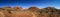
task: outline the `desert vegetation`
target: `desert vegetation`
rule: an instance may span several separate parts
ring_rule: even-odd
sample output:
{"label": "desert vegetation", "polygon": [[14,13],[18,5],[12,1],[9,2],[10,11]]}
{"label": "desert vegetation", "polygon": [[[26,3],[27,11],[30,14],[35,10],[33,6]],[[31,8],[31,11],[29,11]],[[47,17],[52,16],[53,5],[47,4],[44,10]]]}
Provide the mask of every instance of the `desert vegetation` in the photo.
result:
{"label": "desert vegetation", "polygon": [[7,7],[0,8],[0,17],[60,17],[60,9],[56,9],[55,7],[48,7],[40,9],[41,8],[35,7],[31,7],[27,9],[22,9],[24,8],[17,6],[12,8],[9,6],[5,6]]}

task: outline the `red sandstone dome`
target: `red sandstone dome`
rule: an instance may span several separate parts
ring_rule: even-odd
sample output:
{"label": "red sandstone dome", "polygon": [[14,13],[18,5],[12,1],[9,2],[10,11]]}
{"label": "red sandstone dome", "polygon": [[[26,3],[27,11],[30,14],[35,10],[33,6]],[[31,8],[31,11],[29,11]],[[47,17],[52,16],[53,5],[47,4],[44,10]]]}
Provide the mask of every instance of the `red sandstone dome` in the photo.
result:
{"label": "red sandstone dome", "polygon": [[51,10],[56,10],[56,8],[52,7],[47,7],[44,9]]}
{"label": "red sandstone dome", "polygon": [[28,8],[28,10],[39,10],[39,8],[35,7],[32,7]]}
{"label": "red sandstone dome", "polygon": [[22,9],[24,8],[17,6],[12,9],[14,10],[24,10]]}
{"label": "red sandstone dome", "polygon": [[7,10],[12,8],[10,6],[6,6],[2,9]]}

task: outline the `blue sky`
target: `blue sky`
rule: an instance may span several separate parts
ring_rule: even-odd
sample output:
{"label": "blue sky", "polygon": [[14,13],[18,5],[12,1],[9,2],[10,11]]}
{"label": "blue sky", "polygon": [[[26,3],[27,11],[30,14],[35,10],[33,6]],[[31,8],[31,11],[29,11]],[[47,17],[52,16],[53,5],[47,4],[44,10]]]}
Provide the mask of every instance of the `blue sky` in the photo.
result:
{"label": "blue sky", "polygon": [[60,0],[0,0],[0,7],[9,6],[13,7],[16,6],[22,6],[24,8],[28,8],[32,6],[37,6],[39,8],[44,8],[50,6],[54,7],[58,9],[60,9]]}

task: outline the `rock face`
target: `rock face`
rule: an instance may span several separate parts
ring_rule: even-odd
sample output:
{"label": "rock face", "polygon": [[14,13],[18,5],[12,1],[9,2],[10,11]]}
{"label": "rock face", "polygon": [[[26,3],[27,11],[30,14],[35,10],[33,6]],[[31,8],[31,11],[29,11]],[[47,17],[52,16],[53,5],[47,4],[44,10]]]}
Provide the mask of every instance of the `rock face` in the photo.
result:
{"label": "rock face", "polygon": [[[44,9],[43,8],[40,12],[39,8],[35,7],[30,7],[29,9],[23,10],[23,8],[21,7],[15,7],[11,10],[10,11],[10,7],[5,7],[3,11],[0,7],[0,17],[60,17],[60,13],[59,15],[57,11],[55,8],[48,7]],[[11,14],[8,13],[12,12],[11,13]]]}

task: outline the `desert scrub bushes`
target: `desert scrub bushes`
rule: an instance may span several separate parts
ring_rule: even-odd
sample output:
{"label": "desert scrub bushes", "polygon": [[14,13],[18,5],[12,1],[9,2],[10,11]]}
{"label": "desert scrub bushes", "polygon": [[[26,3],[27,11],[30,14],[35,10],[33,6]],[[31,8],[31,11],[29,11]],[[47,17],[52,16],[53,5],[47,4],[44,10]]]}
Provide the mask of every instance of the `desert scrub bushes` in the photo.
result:
{"label": "desert scrub bushes", "polygon": [[32,15],[33,17],[32,12],[23,10],[20,10],[16,11],[11,11],[13,15],[11,16],[18,17],[32,17]]}
{"label": "desert scrub bushes", "polygon": [[6,7],[6,8],[3,9],[5,10],[1,10],[0,8],[0,17],[58,17],[56,16],[60,17],[60,12],[59,14],[60,10],[57,11],[56,8],[50,7],[45,8],[41,9],[40,9],[36,7],[31,7],[27,9],[23,10],[22,9],[21,7],[14,7],[12,10],[10,7]]}

